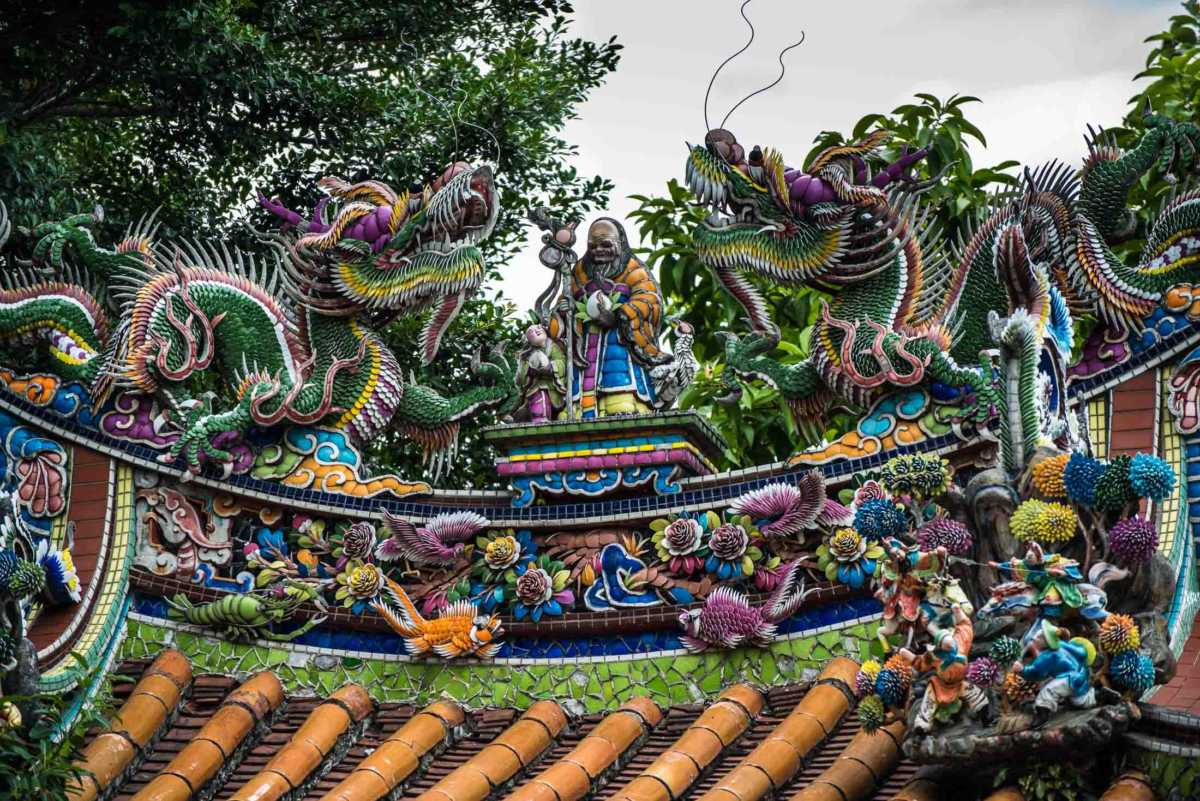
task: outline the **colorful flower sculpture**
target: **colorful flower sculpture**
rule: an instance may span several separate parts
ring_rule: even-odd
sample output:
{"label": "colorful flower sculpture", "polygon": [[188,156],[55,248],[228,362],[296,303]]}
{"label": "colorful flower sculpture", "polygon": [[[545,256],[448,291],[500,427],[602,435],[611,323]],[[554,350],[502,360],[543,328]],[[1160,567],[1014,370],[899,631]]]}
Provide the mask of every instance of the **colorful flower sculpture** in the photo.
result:
{"label": "colorful flower sculpture", "polygon": [[1140,516],[1132,516],[1116,522],[1109,530],[1109,545],[1111,554],[1121,561],[1128,563],[1143,563],[1150,560],[1158,546],[1158,530],[1152,522]]}
{"label": "colorful flower sculpture", "polygon": [[916,533],[917,543],[922,551],[931,551],[943,546],[949,554],[959,556],[969,553],[973,545],[971,534],[967,527],[959,521],[943,517],[936,517],[919,528]]}
{"label": "colorful flower sculpture", "polygon": [[1011,708],[1017,708],[1032,701],[1037,693],[1038,686],[1036,682],[1028,680],[1016,673],[1008,672],[1005,678],[1002,689],[1003,696]]}
{"label": "colorful flower sculpture", "polygon": [[971,660],[967,667],[966,680],[977,687],[986,689],[994,685],[998,681],[1001,672],[998,665],[992,658],[985,656]]}
{"label": "colorful flower sculpture", "polygon": [[1068,495],[1065,478],[1065,471],[1073,455],[1065,453],[1041,460],[1032,469],[1032,482],[1036,491],[1044,497],[1055,500],[1067,499]]}
{"label": "colorful flower sculpture", "polygon": [[1077,518],[1073,509],[1065,504],[1030,499],[1021,503],[1010,519],[1009,524],[1011,532],[1017,539],[1047,544],[1066,542],[1076,534]]}
{"label": "colorful flower sculpture", "polygon": [[1129,503],[1136,501],[1137,496],[1130,481],[1131,456],[1121,455],[1111,461],[1095,484],[1093,506],[1102,513],[1111,514],[1121,513]]}
{"label": "colorful flower sculpture", "polygon": [[854,690],[858,697],[862,698],[873,693],[875,685],[876,679],[882,667],[877,660],[869,659],[863,662],[856,674]]}
{"label": "colorful flower sculpture", "polygon": [[929,499],[937,496],[949,487],[951,479],[949,464],[946,460],[938,456],[915,454],[892,457],[881,469],[881,482],[884,488],[896,496],[911,496],[919,500]]}
{"label": "colorful flower sculpture", "polygon": [[1132,617],[1126,615],[1113,613],[1109,615],[1100,625],[1099,636],[1099,643],[1104,653],[1110,655],[1115,655],[1140,648],[1140,631]]}
{"label": "colorful flower sculpture", "polygon": [[888,708],[897,708],[903,706],[906,700],[913,681],[913,668],[903,656],[896,654],[886,661],[876,677],[875,688],[876,693]]}
{"label": "colorful flower sculpture", "polygon": [[1100,461],[1077,452],[1071,454],[1063,473],[1063,481],[1067,497],[1072,501],[1084,506],[1091,506],[1094,502],[1094,497],[1096,485],[1101,476],[1105,473],[1105,466]]}
{"label": "colorful flower sculpture", "polygon": [[[754,558],[748,551],[750,544],[750,534],[741,523],[727,522],[712,530],[707,543],[709,555],[705,563],[705,569],[721,580],[737,579],[745,575],[751,575],[754,570]],[[749,518],[743,518],[748,524]]]}
{"label": "colorful flower sculpture", "polygon": [[688,576],[697,572],[703,567],[705,562],[703,554],[704,536],[711,518],[716,521],[716,515],[711,512],[698,517],[684,516],[672,520],[664,519],[653,520],[650,524],[650,528],[653,532],[652,541],[659,559],[666,564],[670,571],[681,576]]}
{"label": "colorful flower sculpture", "polygon": [[843,527],[835,530],[826,541],[817,550],[818,564],[829,580],[835,580],[857,589],[862,588],[876,571],[879,561],[886,555],[883,548],[878,542],[870,542],[854,528]]}
{"label": "colorful flower sculpture", "polygon": [[854,520],[854,528],[866,539],[878,541],[885,538],[899,536],[907,530],[908,522],[903,510],[892,501],[887,499],[871,499],[858,506]]}
{"label": "colorful flower sculpture", "polygon": [[514,599],[512,607],[514,619],[519,621],[527,618],[535,622],[540,621],[544,615],[558,616],[563,614],[564,606],[574,603],[574,593],[566,587],[570,577],[570,571],[566,570],[562,562],[554,561],[544,554],[533,561],[519,564],[514,570],[508,572],[506,579]]}
{"label": "colorful flower sculpture", "polygon": [[385,579],[383,572],[377,565],[356,560],[350,560],[336,576],[337,589],[335,599],[356,614],[362,614],[376,599],[384,585]]}
{"label": "colorful flower sculpture", "polygon": [[349,526],[343,534],[342,543],[339,549],[335,550],[335,555],[346,561],[351,559],[368,560],[372,557],[376,544],[376,533],[374,524],[366,521],[359,521]]}
{"label": "colorful flower sculpture", "polygon": [[989,652],[990,657],[996,664],[1004,667],[1005,669],[1020,657],[1023,649],[1021,642],[1014,638],[1002,635],[993,640]]}
{"label": "colorful flower sculpture", "polygon": [[0,597],[6,596],[17,599],[23,599],[40,593],[46,584],[45,572],[41,565],[20,558],[12,550],[1,550],[0,555]]}
{"label": "colorful flower sculpture", "polygon": [[863,730],[869,733],[877,730],[884,722],[886,718],[886,709],[883,701],[878,695],[868,695],[860,701],[857,714],[859,722]]}
{"label": "colorful flower sculpture", "polygon": [[1136,650],[1127,650],[1114,655],[1109,663],[1108,672],[1114,685],[1135,695],[1139,695],[1154,686],[1155,674],[1153,664],[1148,656]]}
{"label": "colorful flower sculpture", "polygon": [[497,583],[506,578],[506,574],[519,562],[525,562],[533,557],[536,549],[531,534],[528,530],[516,531],[509,529],[501,531],[494,531],[476,539],[478,557],[473,568],[476,575],[489,585]]}
{"label": "colorful flower sculpture", "polygon": [[1169,497],[1174,490],[1176,479],[1175,472],[1165,460],[1147,453],[1140,453],[1133,456],[1129,466],[1129,482],[1134,492],[1140,497],[1144,497],[1157,501],[1162,501]]}

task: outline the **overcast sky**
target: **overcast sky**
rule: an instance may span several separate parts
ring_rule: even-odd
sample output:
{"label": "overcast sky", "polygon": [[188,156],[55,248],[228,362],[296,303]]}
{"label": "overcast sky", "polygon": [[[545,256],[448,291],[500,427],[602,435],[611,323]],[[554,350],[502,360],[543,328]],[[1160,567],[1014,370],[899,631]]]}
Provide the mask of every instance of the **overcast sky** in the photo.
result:
{"label": "overcast sky", "polygon": [[[972,94],[985,102],[966,107],[967,115],[988,136],[988,149],[974,149],[977,166],[1011,158],[1034,164],[1055,157],[1078,161],[1084,152],[1082,136],[1086,123],[1117,123],[1124,113],[1149,46],[1141,40],[1161,30],[1178,5],[1172,0],[928,0],[831,2],[827,0],[753,0],[746,11],[759,33],[750,49],[721,72],[710,99],[709,116],[714,127],[739,98],[774,79],[778,69],[775,54],[805,31],[807,41],[785,57],[789,68],[782,84],[742,105],[727,125],[743,143],[771,145],[782,150],[790,165],[797,166],[821,129],[848,130],[863,114],[890,110],[918,92]],[[704,138],[703,95],[713,68],[745,42],[747,32],[738,14],[739,0],[577,0],[574,34],[601,41],[615,34],[624,46],[619,67],[579,110],[581,118],[568,124],[564,138],[580,147],[576,165],[581,174],[603,174],[615,183],[608,210],[620,218],[635,206],[628,195],[660,193],[668,178],[682,178],[686,142]],[[530,307],[549,277],[536,259],[538,237],[531,234],[528,250],[504,269],[503,291],[522,308]]]}

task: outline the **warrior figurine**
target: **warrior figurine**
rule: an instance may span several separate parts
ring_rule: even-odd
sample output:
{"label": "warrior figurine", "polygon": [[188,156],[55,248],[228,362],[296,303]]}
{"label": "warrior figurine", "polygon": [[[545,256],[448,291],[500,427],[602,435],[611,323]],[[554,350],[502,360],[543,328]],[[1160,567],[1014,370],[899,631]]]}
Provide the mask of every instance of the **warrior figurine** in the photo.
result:
{"label": "warrior figurine", "polygon": [[1038,654],[1029,665],[1016,660],[1011,667],[1012,672],[1028,680],[1042,682],[1034,702],[1034,727],[1041,727],[1058,709],[1060,704],[1065,701],[1078,708],[1089,708],[1096,705],[1096,692],[1091,682],[1090,669],[1096,658],[1095,646],[1088,639],[1077,637],[1063,641],[1070,633],[1068,629],[1058,627],[1048,620],[1043,620],[1033,645]]}
{"label": "warrior figurine", "polygon": [[1058,554],[1045,555],[1042,546],[1035,542],[1031,542],[1023,559],[1014,558],[1005,562],[989,562],[990,566],[997,569],[1003,575],[1028,584],[1036,590],[1036,601],[1042,618],[1061,619],[1064,606],[1070,609],[1077,609],[1084,605],[1085,599],[1079,586],[1084,580],[1077,561]]}
{"label": "warrior figurine", "polygon": [[926,594],[926,581],[940,573],[946,563],[947,551],[943,546],[933,551],[920,551],[916,545],[907,545],[894,538],[888,538],[883,543],[887,556],[880,564],[879,587],[875,594],[883,605],[883,624],[879,627],[877,636],[885,651],[890,650],[889,636],[904,628],[908,631],[906,645],[911,646],[917,633],[928,632],[929,622],[922,604]]}
{"label": "warrior figurine", "polygon": [[967,662],[974,636],[973,624],[965,610],[958,603],[952,607],[953,628],[940,630],[934,644],[928,646],[923,654],[916,656],[906,648],[897,652],[918,671],[934,671],[921,701],[914,725],[915,731],[926,732],[931,729],[935,720],[947,720],[958,713],[965,702],[969,714],[978,718],[986,725],[990,724],[991,713],[987,694],[983,689],[966,681]]}

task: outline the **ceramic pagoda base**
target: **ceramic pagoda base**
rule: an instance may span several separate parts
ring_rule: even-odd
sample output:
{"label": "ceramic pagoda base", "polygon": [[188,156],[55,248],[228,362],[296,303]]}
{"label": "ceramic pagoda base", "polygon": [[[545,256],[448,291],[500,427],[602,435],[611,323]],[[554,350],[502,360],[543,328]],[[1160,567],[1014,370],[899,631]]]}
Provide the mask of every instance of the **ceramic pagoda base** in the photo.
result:
{"label": "ceramic pagoda base", "polygon": [[538,498],[596,498],[631,488],[641,488],[646,494],[667,495],[680,492],[679,478],[714,473],[714,463],[724,448],[723,441],[707,422],[693,412],[675,411],[650,415],[629,415],[500,426],[487,429],[484,435],[502,454],[496,458],[497,474],[508,479],[516,494],[513,507],[531,506]]}

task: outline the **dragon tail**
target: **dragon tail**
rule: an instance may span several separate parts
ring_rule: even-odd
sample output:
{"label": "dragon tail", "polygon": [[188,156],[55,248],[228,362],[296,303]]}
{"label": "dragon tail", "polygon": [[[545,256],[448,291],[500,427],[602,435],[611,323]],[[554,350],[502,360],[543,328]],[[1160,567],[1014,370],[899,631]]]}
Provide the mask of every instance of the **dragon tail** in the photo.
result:
{"label": "dragon tail", "polygon": [[[1076,259],[1067,277],[1075,294],[1089,301],[1101,317],[1113,325],[1139,330],[1141,320],[1153,312],[1169,289],[1178,285],[1200,283],[1200,190],[1178,191],[1168,198],[1147,235],[1146,244],[1136,266],[1127,265],[1111,251],[1108,241],[1128,237],[1137,229],[1126,205],[1129,188],[1147,171],[1176,152],[1179,135],[1171,134],[1165,121],[1152,116],[1148,129],[1137,146],[1122,155],[1109,135],[1094,131],[1089,142],[1090,155],[1084,169],[1076,234]],[[1200,136],[1193,125],[1187,136]]]}

